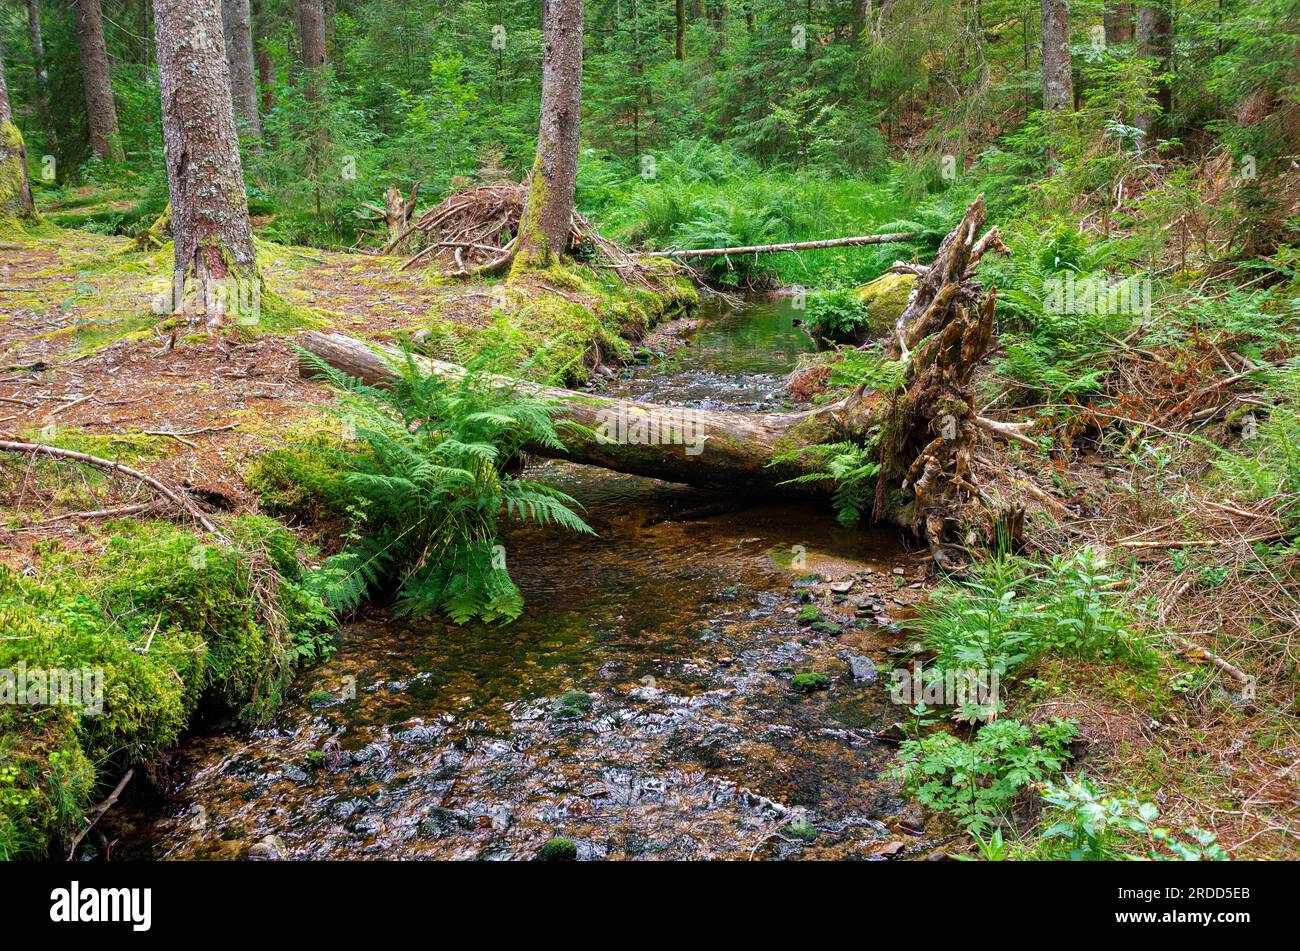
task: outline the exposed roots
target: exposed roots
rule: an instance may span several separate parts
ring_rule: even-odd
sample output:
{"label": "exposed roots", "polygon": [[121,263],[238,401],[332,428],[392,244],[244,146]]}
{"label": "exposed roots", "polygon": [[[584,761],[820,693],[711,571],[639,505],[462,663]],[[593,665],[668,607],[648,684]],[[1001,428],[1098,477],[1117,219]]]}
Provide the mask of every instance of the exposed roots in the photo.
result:
{"label": "exposed roots", "polygon": [[[457,192],[423,215],[400,239],[423,248],[404,263],[403,268],[437,266],[450,277],[465,278],[496,275],[507,272],[512,264],[527,193],[527,185],[494,184],[476,187]],[[629,250],[599,234],[589,220],[575,212],[570,229],[570,252],[591,265],[616,270],[625,283],[654,288],[660,285],[659,278],[677,268],[663,261],[650,262],[639,259]]]}

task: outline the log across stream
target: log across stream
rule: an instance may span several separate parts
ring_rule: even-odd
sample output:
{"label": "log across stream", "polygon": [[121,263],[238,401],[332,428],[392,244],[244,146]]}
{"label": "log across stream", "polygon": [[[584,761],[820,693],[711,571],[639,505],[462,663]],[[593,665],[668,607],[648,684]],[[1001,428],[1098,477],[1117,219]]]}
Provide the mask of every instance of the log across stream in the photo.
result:
{"label": "log across stream", "polygon": [[[753,508],[689,522],[671,519],[714,496],[684,486],[558,461],[541,463],[539,475],[579,498],[599,536],[592,540],[516,526],[504,537],[510,569],[527,598],[526,615],[508,627],[399,622],[377,608],[342,633],[336,655],[299,677],[280,716],[262,729],[214,730],[194,736],[173,756],[157,798],[130,797],[102,820],[116,857],[189,858],[532,858],[552,836],[572,838],[581,858],[718,858],[924,856],[933,845],[886,779],[892,751],[868,735],[902,715],[888,697],[894,622],[923,594],[924,552],[909,552],[896,530],[839,527],[824,502],[758,497]],[[785,398],[781,379],[807,344],[784,301],[707,321],[693,345],[609,383],[610,396],[736,412],[778,410]],[[790,682],[801,671],[824,674],[827,689],[799,693]],[[782,830],[799,820],[812,824],[819,836],[809,845]],[[807,602],[824,612],[816,630],[797,616]]]}

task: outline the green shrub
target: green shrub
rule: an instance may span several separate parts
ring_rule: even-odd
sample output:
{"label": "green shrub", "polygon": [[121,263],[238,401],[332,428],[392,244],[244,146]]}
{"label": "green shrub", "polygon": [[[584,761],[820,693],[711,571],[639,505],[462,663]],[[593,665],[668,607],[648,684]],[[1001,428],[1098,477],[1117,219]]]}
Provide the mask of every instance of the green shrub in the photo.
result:
{"label": "green shrub", "polygon": [[1072,722],[1057,719],[1048,724],[1026,725],[1014,720],[998,720],[981,728],[973,741],[968,743],[948,733],[936,733],[919,740],[906,740],[901,744],[896,771],[905,788],[925,806],[951,816],[972,832],[983,833],[995,823],[1030,784],[1040,783],[1061,769],[1068,757],[1067,747],[1077,733]]}

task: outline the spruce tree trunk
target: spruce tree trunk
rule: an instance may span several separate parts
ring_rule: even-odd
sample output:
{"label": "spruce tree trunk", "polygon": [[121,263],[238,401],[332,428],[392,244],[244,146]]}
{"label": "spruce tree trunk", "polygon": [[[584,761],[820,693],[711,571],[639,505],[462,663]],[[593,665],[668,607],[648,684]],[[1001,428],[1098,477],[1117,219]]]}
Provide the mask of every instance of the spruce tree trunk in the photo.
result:
{"label": "spruce tree trunk", "polygon": [[[1156,72],[1163,73],[1169,69],[1171,53],[1171,18],[1168,4],[1163,0],[1143,0],[1138,7],[1137,18],[1137,39],[1139,56],[1152,60]],[[1142,131],[1142,145],[1146,147],[1148,138],[1159,135],[1167,129],[1167,118],[1172,104],[1171,86],[1164,80],[1156,80],[1153,89],[1153,96],[1157,109],[1140,109],[1135,117],[1135,126]]]}
{"label": "spruce tree trunk", "polygon": [[675,9],[676,30],[675,35],[676,44],[675,55],[676,60],[683,61],[685,57],[686,14],[685,5],[685,0],[676,0]]}
{"label": "spruce tree trunk", "polygon": [[[1072,65],[1069,44],[1070,25],[1068,0],[1041,0],[1043,106],[1045,111],[1052,113],[1073,109]],[[1056,164],[1059,154],[1053,128],[1047,130],[1049,163]]]}
{"label": "spruce tree trunk", "polygon": [[124,157],[118,137],[118,125],[112,86],[109,60],[105,40],[100,0],[77,0],[78,37],[92,153],[101,159],[121,161]]}
{"label": "spruce tree trunk", "polygon": [[2,56],[0,53],[0,221],[34,217],[34,206],[27,169],[25,147],[21,132],[14,121]]}
{"label": "spruce tree trunk", "polygon": [[514,273],[533,267],[544,267],[567,252],[575,197],[580,121],[584,10],[582,0],[548,0],[545,9],[544,53],[539,140],[530,186],[515,250]]}
{"label": "spruce tree trunk", "polygon": [[222,18],[231,93],[237,120],[243,133],[252,141],[254,152],[259,151],[261,132],[256,80],[254,65],[250,0],[222,0]]}
{"label": "spruce tree trunk", "polygon": [[174,237],[174,287],[180,311],[203,316],[210,331],[218,332],[228,312],[237,312],[241,320],[256,319],[261,287],[257,271],[226,62],[219,0],[154,0],[164,140]]}
{"label": "spruce tree trunk", "polygon": [[1108,46],[1118,44],[1131,42],[1134,37],[1133,14],[1132,4],[1128,2],[1108,3],[1103,14],[1103,19],[1105,39]]}
{"label": "spruce tree trunk", "polygon": [[[274,63],[268,51],[263,43],[255,43],[255,57],[258,80],[261,90],[261,108],[263,112],[270,112],[274,106],[274,94],[273,89],[277,76]],[[270,35],[271,31],[267,22],[267,16],[265,8],[265,0],[253,0],[252,6],[255,31],[256,35],[264,37]]]}
{"label": "spruce tree trunk", "polygon": [[58,139],[50,107],[49,78],[45,60],[45,54],[39,0],[27,0],[29,38],[35,74],[37,103],[45,137],[45,144],[48,151],[55,154],[58,150]]}
{"label": "spruce tree trunk", "polygon": [[299,0],[299,27],[303,64],[306,74],[304,78],[304,94],[310,99],[316,98],[319,91],[320,75],[327,61],[327,49],[323,0]]}

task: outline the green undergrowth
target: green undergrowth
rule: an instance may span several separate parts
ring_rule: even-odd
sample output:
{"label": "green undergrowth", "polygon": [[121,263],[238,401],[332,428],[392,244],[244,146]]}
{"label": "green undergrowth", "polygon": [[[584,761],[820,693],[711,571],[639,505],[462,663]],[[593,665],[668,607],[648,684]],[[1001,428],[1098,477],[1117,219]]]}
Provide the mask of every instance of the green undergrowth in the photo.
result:
{"label": "green undergrowth", "polygon": [[656,291],[626,284],[606,270],[569,262],[527,272],[520,282],[497,284],[489,290],[495,302],[490,321],[482,328],[436,319],[423,346],[428,353],[460,363],[483,351],[496,352],[506,370],[540,381],[573,383],[586,381],[595,365],[623,362],[632,356],[631,342],[663,320],[689,313],[698,305],[698,294],[687,279],[664,274]]}
{"label": "green undergrowth", "polygon": [[169,749],[200,712],[257,722],[274,709],[295,668],[326,653],[334,622],[300,565],[297,544],[290,533],[264,516],[239,516],[226,524],[230,546],[186,532],[168,521],[116,522],[102,526],[103,544],[96,556],[66,552],[52,542],[36,549],[27,572],[0,565],[0,671],[47,670],[100,672],[102,705],[85,692],[80,706],[43,703],[0,704],[0,858],[39,857],[68,837],[99,788],[127,765],[151,762]]}

